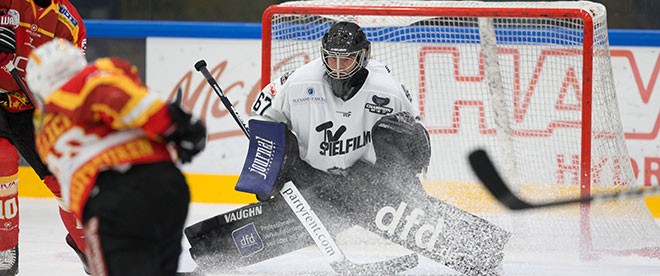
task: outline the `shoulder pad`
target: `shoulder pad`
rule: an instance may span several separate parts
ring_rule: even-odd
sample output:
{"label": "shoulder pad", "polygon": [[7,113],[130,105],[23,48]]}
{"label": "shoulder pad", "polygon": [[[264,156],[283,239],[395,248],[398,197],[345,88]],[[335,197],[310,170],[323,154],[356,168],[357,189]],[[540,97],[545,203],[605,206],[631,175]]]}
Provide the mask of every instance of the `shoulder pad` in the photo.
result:
{"label": "shoulder pad", "polygon": [[407,99],[412,103],[413,101],[410,91],[402,84],[401,83],[401,87]]}
{"label": "shoulder pad", "polygon": [[280,85],[284,85],[284,84],[289,77],[295,70],[291,70],[293,71],[289,71],[283,74],[280,78]]}
{"label": "shoulder pad", "polygon": [[263,90],[262,88],[262,92],[268,92],[266,93],[272,96],[275,96],[277,94],[276,83],[274,82],[272,82],[267,85]]}
{"label": "shoulder pad", "polygon": [[76,28],[79,24],[78,20],[76,19],[74,15],[70,12],[68,7],[61,3],[59,3],[58,6],[58,11],[60,16],[66,24],[71,26]]}

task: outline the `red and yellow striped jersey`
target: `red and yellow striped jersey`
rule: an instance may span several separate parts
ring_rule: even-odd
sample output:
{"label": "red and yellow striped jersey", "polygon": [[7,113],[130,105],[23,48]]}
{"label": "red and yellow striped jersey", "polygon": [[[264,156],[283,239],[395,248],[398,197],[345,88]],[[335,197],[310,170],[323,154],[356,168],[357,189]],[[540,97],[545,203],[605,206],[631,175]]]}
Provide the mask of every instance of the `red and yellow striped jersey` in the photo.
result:
{"label": "red and yellow striped jersey", "polygon": [[[73,5],[67,0],[52,0],[51,5],[46,8],[42,8],[36,5],[33,0],[0,0],[0,9],[7,10],[14,10],[18,13],[20,18],[18,27],[15,31],[16,39],[16,55],[13,61],[21,76],[25,78],[25,70],[30,52],[35,48],[49,41],[55,37],[63,38],[71,42],[85,51],[86,47],[86,31],[81,17]],[[17,83],[8,72],[4,70],[0,70],[0,91],[7,91],[9,96],[18,99],[24,98]],[[25,110],[32,108],[32,106],[20,100],[14,100],[12,105],[17,106],[2,106],[13,112]]]}
{"label": "red and yellow striped jersey", "polygon": [[35,115],[36,147],[39,154],[59,181],[65,205],[81,219],[83,207],[99,172],[106,169],[123,169],[133,164],[173,160],[165,142],[161,139],[161,135],[172,125],[167,105],[154,93],[150,93],[139,78],[137,68],[122,60],[111,58],[102,58],[87,66],[46,99],[43,112],[38,111]]}

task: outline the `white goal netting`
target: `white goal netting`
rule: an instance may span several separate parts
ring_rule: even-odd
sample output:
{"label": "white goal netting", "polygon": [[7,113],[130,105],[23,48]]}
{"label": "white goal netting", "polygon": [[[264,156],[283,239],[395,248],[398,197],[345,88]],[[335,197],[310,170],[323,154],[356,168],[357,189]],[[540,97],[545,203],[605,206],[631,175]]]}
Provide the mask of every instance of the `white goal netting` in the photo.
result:
{"label": "white goal netting", "polygon": [[540,253],[561,250],[586,260],[604,254],[623,254],[649,252],[657,258],[660,241],[660,231],[641,199],[581,205],[518,213],[507,212],[486,193],[470,169],[466,157],[473,149],[482,148],[488,151],[509,183],[521,197],[534,202],[629,189],[635,183],[623,135],[610,61],[605,6],[585,1],[560,2],[392,1],[304,1],[285,3],[267,10],[264,17],[264,43],[262,81],[269,81],[319,56],[320,40],[331,24],[338,20],[350,20],[360,24],[372,43],[372,57],[388,65],[396,77],[408,87],[430,133],[433,149],[431,165],[424,185],[428,192],[461,208],[488,219],[514,233],[508,249],[512,253]]}

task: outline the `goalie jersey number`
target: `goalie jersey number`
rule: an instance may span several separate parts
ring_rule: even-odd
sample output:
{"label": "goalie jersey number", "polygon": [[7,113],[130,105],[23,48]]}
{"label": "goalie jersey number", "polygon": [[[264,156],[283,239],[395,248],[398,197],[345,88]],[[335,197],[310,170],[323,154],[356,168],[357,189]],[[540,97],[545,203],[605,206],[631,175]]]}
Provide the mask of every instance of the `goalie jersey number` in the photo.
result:
{"label": "goalie jersey number", "polygon": [[266,94],[262,91],[258,96],[253,105],[252,109],[255,114],[261,115],[271,106],[272,102],[272,98],[270,96],[264,95]]}

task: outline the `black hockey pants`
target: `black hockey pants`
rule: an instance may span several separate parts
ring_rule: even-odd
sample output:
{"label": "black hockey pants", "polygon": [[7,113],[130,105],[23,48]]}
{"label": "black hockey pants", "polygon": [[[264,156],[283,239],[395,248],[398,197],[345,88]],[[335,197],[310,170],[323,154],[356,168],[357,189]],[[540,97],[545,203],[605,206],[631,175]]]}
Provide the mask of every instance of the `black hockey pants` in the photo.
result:
{"label": "black hockey pants", "polygon": [[85,232],[87,241],[90,268],[94,271],[99,268],[107,270],[105,275],[138,276],[165,276],[176,275],[184,223],[187,215],[190,199],[190,195],[186,180],[178,168],[171,162],[134,165],[124,173],[113,170],[104,171],[99,174],[95,188],[99,191],[93,191],[84,209]]}

